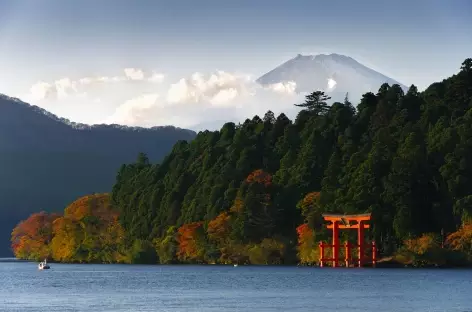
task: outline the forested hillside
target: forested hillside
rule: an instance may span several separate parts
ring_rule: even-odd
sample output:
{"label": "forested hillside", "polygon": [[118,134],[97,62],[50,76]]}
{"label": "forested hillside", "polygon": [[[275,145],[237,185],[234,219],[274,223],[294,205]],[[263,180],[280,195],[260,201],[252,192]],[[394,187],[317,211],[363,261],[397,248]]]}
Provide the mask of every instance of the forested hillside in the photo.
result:
{"label": "forested hillside", "polygon": [[9,237],[12,229],[20,220],[37,211],[58,212],[78,197],[95,192],[110,192],[118,169],[123,162],[132,162],[139,151],[145,151],[153,161],[160,161],[171,149],[175,142],[182,139],[190,140],[196,135],[193,131],[171,127],[158,127],[150,129],[125,127],[116,125],[103,125],[91,126],[72,123],[37,107],[0,94],[0,256],[10,256]]}
{"label": "forested hillside", "polygon": [[391,254],[407,239],[431,232],[446,235],[456,230],[472,215],[472,191],[470,184],[472,172],[472,59],[467,59],[462,65],[459,73],[441,82],[435,83],[420,94],[413,84],[405,94],[398,85],[382,85],[376,94],[366,93],[356,108],[348,100],[328,106],[323,92],[315,92],[308,96],[303,108],[293,122],[284,115],[275,116],[269,111],[261,118],[256,116],[240,125],[226,123],[220,131],[199,133],[194,141],[179,141],[161,164],[151,164],[143,153],[136,163],[122,166],[111,196],[120,212],[120,220],[130,242],[137,240],[155,241],[159,252],[171,259],[173,236],[180,246],[175,257],[185,261],[224,261],[229,257],[256,257],[266,252],[284,262],[296,245],[296,228],[303,223],[314,230],[319,239],[323,237],[319,223],[322,212],[345,213],[373,212],[371,235],[377,242],[381,254]]}
{"label": "forested hillside", "polygon": [[[393,255],[397,261],[409,265],[459,265],[472,263],[472,160],[472,59],[466,59],[457,75],[432,85],[421,93],[412,85],[406,93],[397,85],[381,85],[377,94],[366,93],[355,109],[347,97],[344,102],[327,106],[328,96],[319,91],[309,94],[304,103],[296,104],[302,109],[294,122],[282,114],[276,117],[269,111],[261,118],[256,116],[239,125],[227,122],[220,131],[199,133],[193,141],[179,141],[160,164],[153,164],[143,152],[135,163],[122,165],[118,172],[109,203],[105,196],[101,202],[79,200],[83,209],[67,209],[63,218],[44,214],[32,216],[13,231],[12,241],[15,254],[21,258],[36,258],[45,255],[59,261],[76,261],[188,263],[316,264],[319,260],[317,241],[331,239],[322,224],[321,214],[325,212],[349,214],[371,212],[373,218],[367,239],[376,241],[381,257]],[[101,243],[104,254],[86,237],[109,237]],[[356,240],[345,233],[343,240]]]}

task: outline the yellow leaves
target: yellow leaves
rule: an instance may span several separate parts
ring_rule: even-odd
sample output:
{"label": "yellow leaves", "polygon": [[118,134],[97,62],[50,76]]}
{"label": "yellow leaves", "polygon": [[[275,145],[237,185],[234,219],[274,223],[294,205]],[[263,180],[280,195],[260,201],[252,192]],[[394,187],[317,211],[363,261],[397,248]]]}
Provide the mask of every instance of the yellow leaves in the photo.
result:
{"label": "yellow leaves", "polygon": [[303,214],[305,214],[311,210],[314,210],[311,208],[319,204],[320,196],[320,192],[310,192],[303,198],[299,204],[299,208],[301,209]]}
{"label": "yellow leaves", "polygon": [[447,238],[446,243],[450,248],[454,250],[463,252],[472,257],[472,222],[467,222],[462,225],[459,230],[451,234]]}
{"label": "yellow leaves", "polygon": [[[462,225],[457,231],[452,233],[447,236],[445,243],[445,247],[451,250],[461,252],[469,256],[472,256],[472,222],[467,222]],[[442,248],[440,239],[437,234],[427,233],[417,238],[409,239],[404,242],[404,248],[408,251],[414,253],[418,255],[423,255],[433,250]]]}
{"label": "yellow leaves", "polygon": [[248,251],[249,261],[253,264],[261,264],[265,265],[270,264],[282,264],[285,253],[285,245],[281,242],[274,239],[265,238],[258,244],[251,246]]}
{"label": "yellow leaves", "polygon": [[230,209],[230,212],[234,213],[238,213],[242,212],[244,207],[244,203],[242,199],[238,196],[234,201],[234,202]]}
{"label": "yellow leaves", "polygon": [[[457,232],[450,234],[444,246],[439,235],[431,233],[427,233],[415,238],[405,240],[404,245],[393,257],[396,261],[405,265],[422,266],[426,266],[463,265],[467,263],[467,249],[462,248],[467,246],[462,244],[462,243],[467,241],[467,234],[470,229],[468,226],[464,226]],[[470,248],[469,250],[469,257],[470,255]]]}
{"label": "yellow leaves", "polygon": [[439,248],[441,244],[440,243],[438,238],[436,234],[430,233],[426,233],[417,238],[408,239],[404,241],[404,246],[406,250],[414,253],[418,255],[422,255],[431,250],[435,248]]}
{"label": "yellow leaves", "polygon": [[39,258],[52,256],[53,260],[66,262],[77,261],[110,262],[120,262],[124,257],[120,250],[124,237],[124,231],[118,220],[118,212],[110,205],[110,198],[108,194],[95,194],[82,197],[70,204],[65,210],[64,216],[48,215],[44,213],[34,214],[29,218],[18,225],[12,232],[12,246],[18,258]]}
{"label": "yellow leaves", "polygon": [[27,219],[21,222],[13,229],[11,239],[14,255],[18,258],[38,260],[39,259],[50,258],[50,252],[48,244],[50,243],[53,234],[52,227],[53,222],[58,218],[58,214],[49,214],[45,212],[41,212],[33,214]]}
{"label": "yellow leaves", "polygon": [[[123,256],[117,250],[119,245],[123,242],[124,236],[124,231],[118,220],[118,214],[110,204],[110,199],[108,194],[95,194],[80,198],[67,207],[63,219],[55,225],[55,235],[52,246],[53,254],[56,260],[61,261],[87,261],[110,262],[109,259]],[[75,252],[80,248],[84,252],[85,260]]]}
{"label": "yellow leaves", "polygon": [[96,194],[84,196],[76,200],[67,207],[65,209],[64,216],[68,217],[73,219],[80,220],[87,216],[98,216],[109,219],[113,214],[113,210],[110,204],[110,195],[106,193],[101,194]]}
{"label": "yellow leaves", "polygon": [[78,232],[80,229],[78,225],[75,221],[71,219],[66,217],[58,218],[54,223],[54,238],[52,239],[51,246],[52,256],[54,260],[59,261],[66,262],[74,260],[75,251],[78,247]]}
{"label": "yellow leaves", "polygon": [[209,240],[220,242],[225,240],[229,235],[231,230],[230,226],[231,218],[230,214],[228,212],[224,212],[219,215],[214,219],[209,222],[207,230]]}
{"label": "yellow leaves", "polygon": [[317,245],[315,241],[315,234],[314,230],[310,228],[308,224],[303,224],[298,226],[296,230],[298,235],[298,244],[297,249],[298,253],[297,254],[301,264],[311,264],[316,263],[319,259],[319,250]]}
{"label": "yellow leaves", "polygon": [[195,223],[186,224],[182,225],[178,230],[178,234],[177,238],[178,242],[178,248],[177,257],[181,260],[192,260],[197,261],[202,259],[204,251],[202,246],[203,236],[201,231],[203,228],[203,222],[193,222]]}

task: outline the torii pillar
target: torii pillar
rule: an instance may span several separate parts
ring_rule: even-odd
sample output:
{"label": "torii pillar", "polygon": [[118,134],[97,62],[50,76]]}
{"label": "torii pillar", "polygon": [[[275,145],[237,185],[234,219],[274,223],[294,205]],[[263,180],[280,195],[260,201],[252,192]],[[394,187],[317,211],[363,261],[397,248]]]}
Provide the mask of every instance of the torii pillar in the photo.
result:
{"label": "torii pillar", "polygon": [[[332,245],[326,245],[320,242],[320,255],[321,253],[320,265],[323,266],[324,262],[331,261],[333,267],[339,267],[339,249],[340,251],[339,232],[340,229],[357,229],[358,235],[358,240],[356,245],[352,245],[347,242],[343,245],[346,249],[345,261],[347,266],[349,266],[351,252],[351,248],[353,247],[358,249],[357,256],[357,266],[362,267],[365,262],[365,251],[364,230],[370,228],[370,225],[365,223],[366,221],[370,221],[371,217],[370,213],[366,214],[352,215],[343,215],[323,214],[324,220],[332,223],[327,225],[327,229],[332,229]],[[332,247],[333,255],[331,259],[324,259],[325,251],[325,247]],[[372,244],[372,265],[375,266],[376,260],[376,254],[375,241]],[[352,220],[355,224],[350,225]]]}
{"label": "torii pillar", "polygon": [[332,224],[332,235],[333,255],[333,262],[332,260],[333,267],[338,267],[339,265],[339,251],[340,247],[339,240],[339,224],[337,221],[333,221]]}

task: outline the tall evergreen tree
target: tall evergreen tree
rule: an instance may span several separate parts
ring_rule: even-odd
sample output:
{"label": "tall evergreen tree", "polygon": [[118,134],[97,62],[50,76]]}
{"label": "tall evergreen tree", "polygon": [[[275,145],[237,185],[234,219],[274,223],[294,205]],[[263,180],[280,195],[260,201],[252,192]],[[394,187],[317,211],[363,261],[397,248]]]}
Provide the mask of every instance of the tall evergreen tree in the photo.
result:
{"label": "tall evergreen tree", "polygon": [[304,103],[299,104],[295,104],[295,106],[304,108],[315,115],[323,115],[327,113],[329,107],[327,103],[327,101],[331,99],[331,98],[322,91],[316,91],[307,95]]}

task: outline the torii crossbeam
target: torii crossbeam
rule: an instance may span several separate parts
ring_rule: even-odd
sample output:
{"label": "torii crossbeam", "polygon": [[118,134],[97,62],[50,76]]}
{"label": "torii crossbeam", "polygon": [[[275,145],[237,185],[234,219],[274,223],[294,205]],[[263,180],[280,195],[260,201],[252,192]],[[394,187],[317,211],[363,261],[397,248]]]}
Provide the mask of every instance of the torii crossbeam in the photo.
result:
{"label": "torii crossbeam", "polygon": [[[341,246],[339,240],[339,229],[357,229],[358,235],[358,244],[351,244],[347,242],[343,244],[345,248],[345,263],[346,267],[350,266],[352,248],[357,248],[358,251],[357,260],[358,267],[362,267],[365,262],[365,251],[364,230],[370,228],[370,225],[365,223],[371,220],[371,216],[370,212],[365,214],[348,215],[332,214],[322,214],[324,220],[330,222],[327,226],[327,228],[332,230],[332,244],[325,244],[321,241],[319,245],[320,249],[320,266],[323,267],[326,262],[332,262],[333,267],[339,267],[339,251]],[[376,262],[376,249],[375,242],[372,242],[372,266],[375,266]],[[325,248],[333,248],[333,258],[325,258]]]}

